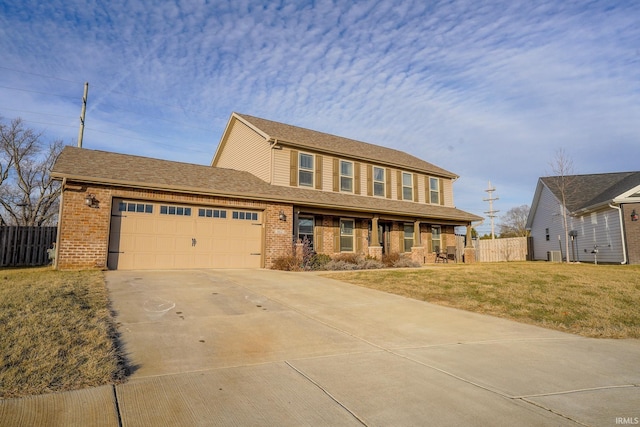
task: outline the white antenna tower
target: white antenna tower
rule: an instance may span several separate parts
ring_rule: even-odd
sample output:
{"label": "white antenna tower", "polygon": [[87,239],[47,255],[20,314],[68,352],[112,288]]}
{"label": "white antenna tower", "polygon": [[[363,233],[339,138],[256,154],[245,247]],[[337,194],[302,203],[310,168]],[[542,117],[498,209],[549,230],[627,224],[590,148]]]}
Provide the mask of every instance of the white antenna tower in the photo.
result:
{"label": "white antenna tower", "polygon": [[489,195],[489,197],[482,200],[489,202],[489,211],[485,211],[485,212],[491,220],[491,238],[495,240],[494,226],[494,222],[495,214],[500,210],[493,210],[493,201],[500,199],[497,197],[493,197],[493,192],[497,190],[492,186],[490,181],[489,181],[487,190],[485,190]]}

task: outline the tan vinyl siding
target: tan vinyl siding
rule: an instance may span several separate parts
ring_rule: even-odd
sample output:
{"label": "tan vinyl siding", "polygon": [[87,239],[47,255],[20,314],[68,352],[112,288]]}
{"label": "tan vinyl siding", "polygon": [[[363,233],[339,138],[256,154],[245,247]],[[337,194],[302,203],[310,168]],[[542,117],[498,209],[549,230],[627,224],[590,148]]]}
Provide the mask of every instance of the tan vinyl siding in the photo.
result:
{"label": "tan vinyl siding", "polygon": [[426,188],[425,183],[427,182],[425,179],[424,175],[419,175],[417,188],[418,202],[421,203],[428,203],[428,199],[426,199]]}
{"label": "tan vinyl siding", "polygon": [[[233,124],[226,140],[222,142],[224,149],[222,150],[215,166],[223,168],[247,171],[251,173],[266,182],[270,182],[271,175],[270,166],[271,150],[270,145],[264,138],[242,122],[235,120]],[[248,151],[253,155],[247,156]]]}
{"label": "tan vinyl siding", "polygon": [[291,152],[293,151],[287,148],[277,149],[273,150],[274,162],[273,184],[283,186],[290,186],[290,170]]}
{"label": "tan vinyl siding", "polygon": [[453,180],[444,178],[441,179],[443,190],[443,195],[444,205],[448,207],[455,207],[454,201],[453,192]]}
{"label": "tan vinyl siding", "polygon": [[325,155],[323,158],[322,187],[324,191],[331,191],[333,188],[333,166],[334,160],[332,156]]}

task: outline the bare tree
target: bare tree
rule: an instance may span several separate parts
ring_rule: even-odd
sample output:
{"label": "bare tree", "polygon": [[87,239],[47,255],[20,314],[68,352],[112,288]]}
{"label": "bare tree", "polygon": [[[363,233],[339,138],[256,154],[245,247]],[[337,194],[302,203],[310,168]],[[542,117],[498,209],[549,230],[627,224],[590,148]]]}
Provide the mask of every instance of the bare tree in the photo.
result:
{"label": "bare tree", "polygon": [[19,118],[13,120],[7,125],[0,116],[0,223],[14,225],[37,226],[52,225],[56,220],[60,190],[60,183],[52,180],[49,175],[50,170],[61,151],[63,147],[62,141],[57,140],[47,144],[42,140],[42,134],[25,127],[23,121]]}
{"label": "bare tree", "polygon": [[557,192],[560,196],[560,214],[562,218],[563,229],[565,236],[565,249],[566,261],[567,263],[571,262],[569,255],[569,239],[567,199],[569,195],[570,188],[575,176],[574,171],[573,162],[562,148],[557,150],[554,159],[550,162],[550,166],[555,176],[553,177]]}
{"label": "bare tree", "polygon": [[521,205],[510,209],[501,217],[500,232],[500,238],[521,237],[526,237],[530,234],[526,227],[528,214],[530,209],[528,205]]}

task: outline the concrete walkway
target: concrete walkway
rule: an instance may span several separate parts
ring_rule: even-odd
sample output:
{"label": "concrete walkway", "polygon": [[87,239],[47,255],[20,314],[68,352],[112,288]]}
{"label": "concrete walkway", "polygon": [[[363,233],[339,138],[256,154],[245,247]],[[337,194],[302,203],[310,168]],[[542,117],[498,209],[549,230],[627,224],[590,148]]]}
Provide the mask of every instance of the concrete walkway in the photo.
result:
{"label": "concrete walkway", "polygon": [[495,426],[528,425],[611,426],[637,423],[640,417],[640,341],[589,339],[416,301],[346,284],[313,274],[254,270],[210,271],[107,272],[108,286],[133,373],[125,384],[27,398],[0,401],[0,425],[156,426],[160,425],[317,426],[387,426],[460,425]]}

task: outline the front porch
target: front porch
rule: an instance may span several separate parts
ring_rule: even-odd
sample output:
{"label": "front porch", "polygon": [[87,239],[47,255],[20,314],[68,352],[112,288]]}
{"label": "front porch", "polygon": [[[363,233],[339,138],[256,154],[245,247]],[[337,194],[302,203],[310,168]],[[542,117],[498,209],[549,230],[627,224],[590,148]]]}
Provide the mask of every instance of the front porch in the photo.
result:
{"label": "front porch", "polygon": [[[378,215],[366,216],[349,212],[323,212],[296,210],[294,217],[294,241],[299,242],[306,241],[314,252],[332,256],[342,253],[353,253],[381,260],[385,254],[398,254],[409,257],[420,264],[434,263],[439,260],[438,255],[449,251],[451,260],[468,263],[475,263],[475,250],[471,245],[470,224],[444,220],[407,218]],[[454,234],[457,226],[467,226],[466,238]]]}

